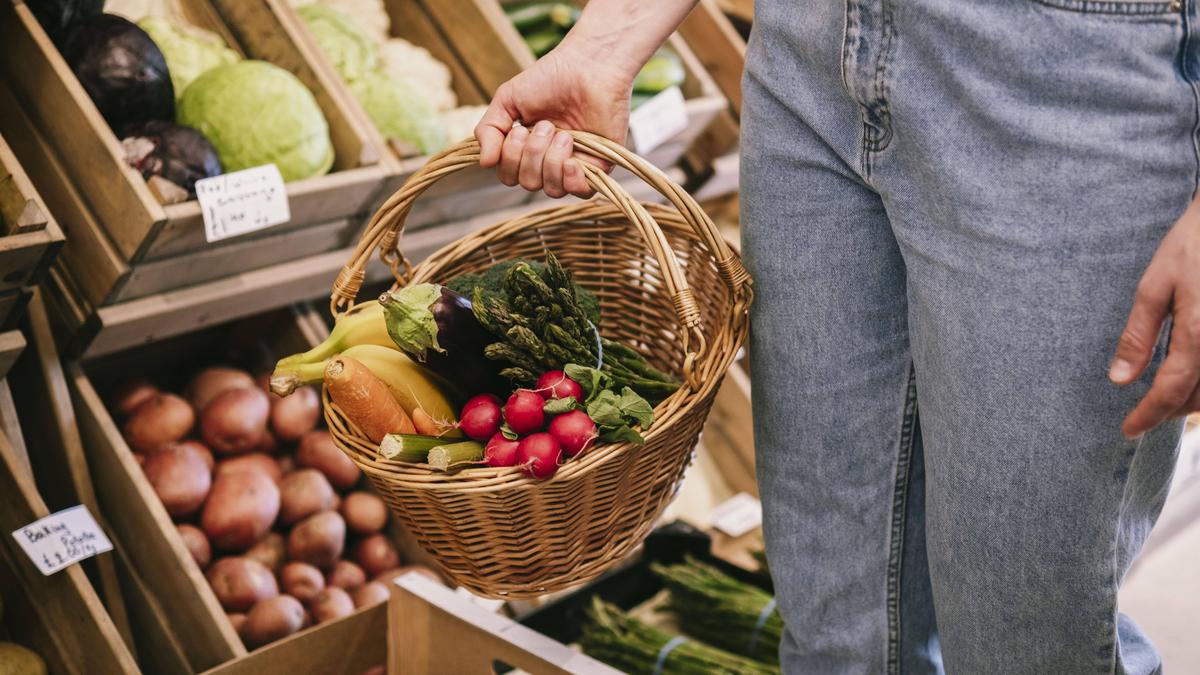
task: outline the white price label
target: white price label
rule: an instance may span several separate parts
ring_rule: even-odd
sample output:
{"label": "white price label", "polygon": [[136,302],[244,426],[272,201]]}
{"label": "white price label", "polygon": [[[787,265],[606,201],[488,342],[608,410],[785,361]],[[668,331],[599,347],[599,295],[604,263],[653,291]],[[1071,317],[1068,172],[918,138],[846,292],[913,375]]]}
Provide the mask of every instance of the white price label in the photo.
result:
{"label": "white price label", "polygon": [[504,600],[485,598],[474,594],[462,587],[455,588],[455,594],[467,599],[479,606],[491,612],[498,612],[505,604]]}
{"label": "white price label", "polygon": [[195,187],[204,222],[206,239],[209,243],[267,228],[290,220],[290,210],[285,186],[278,168],[273,164],[261,166],[198,180]]}
{"label": "white price label", "polygon": [[26,554],[44,575],[49,576],[65,567],[114,548],[84,504],[63,510],[40,519],[13,532],[13,536]]}
{"label": "white price label", "polygon": [[734,537],[739,537],[761,526],[762,520],[762,508],[760,500],[746,493],[742,492],[727,500],[716,507],[710,515],[710,521],[714,527],[729,536]]}
{"label": "white price label", "polygon": [[687,128],[688,121],[683,94],[677,85],[660,92],[630,112],[629,129],[632,136],[635,151],[640,154],[644,154],[656,148],[664,142]]}

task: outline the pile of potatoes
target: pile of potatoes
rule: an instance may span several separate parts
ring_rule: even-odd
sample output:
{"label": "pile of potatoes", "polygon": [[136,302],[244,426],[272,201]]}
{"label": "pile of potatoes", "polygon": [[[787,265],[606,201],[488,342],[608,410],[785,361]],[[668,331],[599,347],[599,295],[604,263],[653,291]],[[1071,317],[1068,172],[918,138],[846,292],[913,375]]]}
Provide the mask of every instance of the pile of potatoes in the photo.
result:
{"label": "pile of potatoes", "polygon": [[313,388],[302,389],[283,399],[267,393],[264,377],[257,380],[244,370],[211,366],[194,375],[182,396],[161,390],[145,379],[132,380],[119,387],[111,401],[112,412],[123,421],[123,434],[162,503],[175,522],[182,541],[205,574],[213,590],[245,644],[252,649],[316,624],[348,615],[357,608],[383,601],[389,596],[384,581],[415,566],[402,567],[400,555],[384,531],[389,521],[386,505],[375,494],[358,489],[361,471],[335,446],[328,432],[319,428],[320,398]]}

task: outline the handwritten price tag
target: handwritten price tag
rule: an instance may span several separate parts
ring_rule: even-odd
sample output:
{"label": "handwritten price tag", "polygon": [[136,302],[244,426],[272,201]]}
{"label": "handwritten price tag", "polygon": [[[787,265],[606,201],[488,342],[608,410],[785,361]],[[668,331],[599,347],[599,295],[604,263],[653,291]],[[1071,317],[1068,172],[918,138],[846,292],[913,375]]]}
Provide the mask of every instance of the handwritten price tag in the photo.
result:
{"label": "handwritten price tag", "polygon": [[688,127],[688,121],[683,94],[676,85],[661,92],[630,112],[629,129],[632,136],[635,151],[640,154],[646,154]]}
{"label": "handwritten price tag", "polygon": [[112,545],[84,504],[80,505],[47,516],[17,530],[12,533],[17,542],[42,573],[48,576],[70,565],[103,552],[112,550]]}
{"label": "handwritten price tag", "polygon": [[285,186],[277,167],[273,164],[261,166],[198,180],[195,185],[205,227],[206,239],[209,243],[267,228],[290,220],[290,210]]}
{"label": "handwritten price tag", "polygon": [[762,507],[760,501],[747,493],[742,492],[727,500],[716,507],[709,516],[713,527],[733,538],[739,537],[761,526],[762,520]]}

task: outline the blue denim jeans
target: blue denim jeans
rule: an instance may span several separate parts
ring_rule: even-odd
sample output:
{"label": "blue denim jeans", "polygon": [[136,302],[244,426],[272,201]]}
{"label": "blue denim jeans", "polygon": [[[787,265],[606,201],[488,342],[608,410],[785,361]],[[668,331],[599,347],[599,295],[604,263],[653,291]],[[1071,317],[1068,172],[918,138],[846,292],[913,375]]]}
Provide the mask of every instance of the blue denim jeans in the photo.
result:
{"label": "blue denim jeans", "polygon": [[982,674],[1153,673],[1161,668],[1158,656],[1139,629],[1116,609],[1116,590],[1161,508],[1175,459],[1182,423],[1165,424],[1133,442],[1120,436],[1119,422],[1149,388],[1151,372],[1126,389],[1112,386],[1105,375],[1139,279],[1160,241],[1192,197],[1198,181],[1196,77],[1200,72],[1197,2],[1057,0],[758,0],[744,83],[742,187],[744,255],[756,283],[751,342],[756,442],[769,558],[787,628],[781,659],[788,673],[935,673]]}

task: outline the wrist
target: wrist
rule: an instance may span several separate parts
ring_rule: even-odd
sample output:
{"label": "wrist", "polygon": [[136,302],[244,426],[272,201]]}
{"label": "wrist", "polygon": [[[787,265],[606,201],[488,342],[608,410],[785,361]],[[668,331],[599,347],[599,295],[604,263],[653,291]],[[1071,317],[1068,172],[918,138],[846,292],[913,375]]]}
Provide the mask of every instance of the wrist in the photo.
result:
{"label": "wrist", "polygon": [[631,87],[634,79],[653,51],[652,47],[642,59],[639,49],[630,50],[628,44],[622,45],[618,35],[579,30],[585,26],[579,25],[567,34],[554,51],[561,56],[577,63],[593,72],[600,71],[607,74],[610,79]]}

